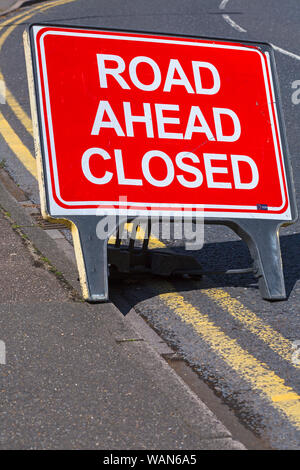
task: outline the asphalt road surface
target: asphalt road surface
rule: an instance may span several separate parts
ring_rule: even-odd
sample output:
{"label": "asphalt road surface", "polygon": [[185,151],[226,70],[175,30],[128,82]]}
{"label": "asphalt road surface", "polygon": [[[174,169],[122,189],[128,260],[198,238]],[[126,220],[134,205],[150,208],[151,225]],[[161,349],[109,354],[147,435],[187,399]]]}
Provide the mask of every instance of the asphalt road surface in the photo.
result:
{"label": "asphalt road surface", "polygon": [[[300,225],[297,223],[281,230],[281,245],[288,300],[270,303],[261,299],[255,279],[249,274],[205,277],[200,280],[188,279],[129,278],[117,283],[111,282],[111,297],[125,313],[133,306],[159,333],[197,372],[221,399],[232,408],[242,423],[273,448],[300,448],[300,363],[297,350],[300,339],[300,280]],[[25,26],[32,22],[45,22],[215,37],[269,42],[274,45],[283,111],[297,194],[300,189],[299,137],[300,103],[296,81],[300,79],[300,5],[298,0],[253,0],[249,2],[238,0],[221,1],[205,0],[151,0],[61,0],[28,5],[2,19],[0,23],[0,69],[6,85],[6,102],[0,105],[0,158],[13,178],[35,203],[39,201],[38,188],[32,165],[34,151],[22,36]],[[203,249],[193,254],[206,270],[249,267],[251,260],[246,246],[228,228],[206,225],[205,230],[205,243]]]}

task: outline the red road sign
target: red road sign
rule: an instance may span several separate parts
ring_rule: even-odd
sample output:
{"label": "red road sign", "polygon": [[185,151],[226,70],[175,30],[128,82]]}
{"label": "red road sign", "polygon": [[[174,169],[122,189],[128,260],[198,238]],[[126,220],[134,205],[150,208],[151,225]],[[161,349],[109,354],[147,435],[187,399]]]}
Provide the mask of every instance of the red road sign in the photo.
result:
{"label": "red road sign", "polygon": [[255,218],[287,221],[292,219],[282,144],[275,99],[269,53],[258,45],[218,40],[50,26],[32,27],[35,70],[38,79],[37,92],[48,208],[49,214],[53,216],[99,214],[103,212],[137,215],[162,213],[166,215],[182,213],[194,215],[217,218]]}

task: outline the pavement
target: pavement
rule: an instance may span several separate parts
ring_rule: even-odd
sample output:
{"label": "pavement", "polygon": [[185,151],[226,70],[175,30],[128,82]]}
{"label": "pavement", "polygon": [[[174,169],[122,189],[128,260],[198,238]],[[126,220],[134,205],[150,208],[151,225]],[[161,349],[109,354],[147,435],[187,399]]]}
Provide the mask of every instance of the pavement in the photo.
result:
{"label": "pavement", "polygon": [[6,364],[0,364],[0,411],[1,415],[0,438],[0,449],[214,449],[244,449],[243,445],[235,440],[226,428],[168,365],[166,361],[146,342],[112,303],[92,305],[81,301],[76,272],[73,264],[46,231],[39,227],[28,214],[22,193],[16,186],[14,194],[18,201],[7,190],[10,181],[2,173],[0,188],[0,252],[1,276],[0,333],[6,349]]}

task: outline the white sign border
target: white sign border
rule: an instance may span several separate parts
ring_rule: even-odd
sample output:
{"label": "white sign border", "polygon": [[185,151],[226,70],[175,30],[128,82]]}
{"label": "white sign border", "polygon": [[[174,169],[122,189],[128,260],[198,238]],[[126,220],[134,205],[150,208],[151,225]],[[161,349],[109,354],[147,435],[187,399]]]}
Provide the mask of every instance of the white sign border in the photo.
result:
{"label": "white sign border", "polygon": [[[279,130],[277,111],[275,106],[275,117],[271,106],[271,102],[275,103],[269,54],[266,54],[272,90],[268,88],[267,73],[263,53],[256,49],[238,46],[231,46],[215,43],[210,43],[182,40],[134,36],[134,32],[131,36],[120,36],[116,33],[107,31],[103,35],[100,30],[99,33],[84,31],[80,32],[70,31],[46,31],[40,38],[41,57],[46,103],[47,116],[56,195],[62,204],[69,205],[68,209],[59,206],[54,200],[49,163],[49,155],[44,118],[45,114],[42,101],[42,89],[39,66],[37,46],[37,35],[41,29],[50,28],[46,25],[41,26],[33,25],[34,44],[38,81],[39,94],[38,98],[41,111],[42,129],[46,168],[49,206],[51,216],[76,215],[99,215],[104,213],[110,215],[147,216],[147,215],[180,217],[184,216],[218,218],[245,218],[264,219],[291,220],[290,202],[286,211],[281,214],[276,214],[244,211],[251,210],[257,211],[257,206],[208,205],[210,204],[148,203],[126,202],[127,208],[105,208],[100,206],[125,206],[123,201],[107,201],[103,202],[95,201],[64,201],[60,194],[59,181],[57,168],[50,99],[44,44],[44,40],[47,35],[57,35],[102,38],[135,41],[164,43],[240,50],[259,53],[261,60],[271,124],[279,178],[283,202],[280,207],[268,207],[270,211],[280,211],[286,202],[283,184],[283,176],[281,171],[280,158],[275,129],[275,121]],[[97,205],[97,208],[90,208],[72,209],[72,207],[80,205]],[[229,209],[229,212],[210,212],[207,208]],[[278,131],[281,155],[283,155],[280,132]],[[230,209],[243,210],[243,212],[230,212]],[[157,209],[165,207],[171,209],[166,211]],[[172,211],[172,207],[181,209]],[[283,167],[285,172],[284,160]]]}

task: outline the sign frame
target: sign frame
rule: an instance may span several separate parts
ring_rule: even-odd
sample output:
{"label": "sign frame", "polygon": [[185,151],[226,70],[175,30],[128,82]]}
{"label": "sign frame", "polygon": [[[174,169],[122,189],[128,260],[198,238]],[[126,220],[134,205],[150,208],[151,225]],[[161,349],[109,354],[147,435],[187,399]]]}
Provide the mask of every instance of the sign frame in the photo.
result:
{"label": "sign frame", "polygon": [[[42,23],[33,23],[24,33],[24,42],[34,134],[41,202],[42,216],[47,219],[69,224],[72,231],[76,256],[84,298],[92,302],[108,300],[107,249],[107,240],[99,240],[96,235],[96,227],[100,219],[105,216],[68,214],[56,216],[51,215],[44,143],[42,125],[42,111],[39,101],[38,70],[35,49],[34,27],[72,29],[88,31],[106,32],[188,39],[198,39],[202,41],[224,42],[258,47],[262,53],[268,53],[271,75],[273,82],[272,92],[275,100],[274,107],[276,114],[281,145],[287,193],[289,200],[290,218],[286,220],[274,217],[267,219],[250,217],[214,216],[205,217],[205,224],[213,224],[226,225],[236,232],[247,244],[254,262],[254,273],[258,280],[260,290],[263,298],[271,300],[280,300],[286,298],[279,241],[279,228],[295,222],[298,218],[290,158],[288,152],[286,133],[283,118],[278,79],[273,48],[269,43],[220,38],[215,38],[192,35],[176,34],[108,28]],[[115,220],[115,228],[124,221],[123,214],[118,214]],[[129,219],[134,217],[134,214],[129,214]],[[191,215],[184,216],[193,219]]]}

